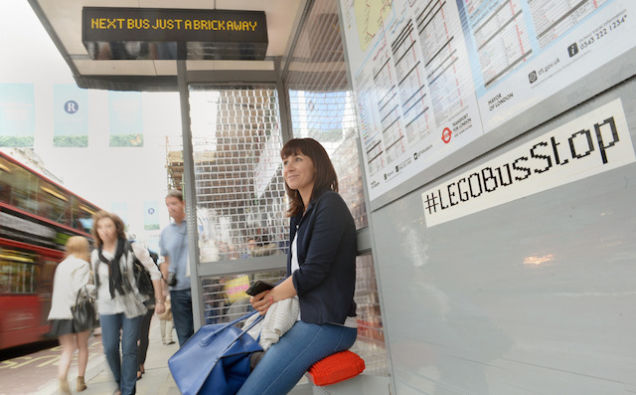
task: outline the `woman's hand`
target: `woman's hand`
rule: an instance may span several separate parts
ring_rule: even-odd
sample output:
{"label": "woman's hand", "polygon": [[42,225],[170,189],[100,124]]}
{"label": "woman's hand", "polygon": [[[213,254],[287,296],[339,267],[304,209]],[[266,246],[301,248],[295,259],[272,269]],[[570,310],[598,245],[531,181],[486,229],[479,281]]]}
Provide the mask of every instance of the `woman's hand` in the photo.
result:
{"label": "woman's hand", "polygon": [[166,309],[163,301],[157,301],[156,305],[155,306],[155,314],[160,315],[164,313]]}
{"label": "woman's hand", "polygon": [[254,296],[250,297],[250,302],[254,308],[254,309],[258,311],[260,315],[265,315],[270,306],[274,303],[273,295],[271,290],[267,290],[269,291],[264,291]]}
{"label": "woman's hand", "polygon": [[290,276],[271,290],[262,292],[254,296],[250,297],[250,302],[254,308],[262,315],[266,313],[270,306],[278,301],[293,297],[297,294],[293,284],[292,278]]}
{"label": "woman's hand", "polygon": [[155,300],[155,312],[157,315],[165,313],[165,300],[162,283],[161,279],[156,279],[152,281],[154,290]]}

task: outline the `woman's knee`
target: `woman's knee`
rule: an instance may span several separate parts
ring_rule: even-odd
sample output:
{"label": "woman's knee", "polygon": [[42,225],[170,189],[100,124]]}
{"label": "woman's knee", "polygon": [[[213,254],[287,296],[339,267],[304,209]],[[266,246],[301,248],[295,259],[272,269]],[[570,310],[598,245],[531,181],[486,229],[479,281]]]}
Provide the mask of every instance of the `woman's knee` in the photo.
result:
{"label": "woman's knee", "polygon": [[89,343],[85,342],[78,341],[78,348],[80,352],[87,352],[88,350],[88,344]]}
{"label": "woman's knee", "polygon": [[74,335],[72,334],[67,334],[63,335],[60,335],[58,339],[58,340],[64,351],[74,351],[75,347],[75,342]]}
{"label": "woman's knee", "polygon": [[90,336],[90,331],[85,331],[77,334],[77,342],[78,348],[82,349],[83,348],[88,348],[88,340]]}
{"label": "woman's knee", "polygon": [[110,355],[118,354],[119,352],[119,345],[117,344],[103,344],[104,352],[105,354]]}
{"label": "woman's knee", "polygon": [[122,345],[122,354],[125,355],[130,355],[132,354],[137,355],[138,348],[137,343],[137,339],[124,339]]}
{"label": "woman's knee", "polygon": [[353,346],[357,338],[357,328],[347,328],[348,332],[345,336],[345,342],[346,348],[344,349],[348,349]]}
{"label": "woman's knee", "polygon": [[105,335],[103,331],[102,334],[102,343],[104,350],[105,353],[119,352],[119,338],[115,336],[110,337],[112,336]]}
{"label": "woman's knee", "polygon": [[341,332],[339,341],[335,350],[334,349],[334,353],[337,352],[347,350],[353,346],[357,337],[357,328],[341,328]]}

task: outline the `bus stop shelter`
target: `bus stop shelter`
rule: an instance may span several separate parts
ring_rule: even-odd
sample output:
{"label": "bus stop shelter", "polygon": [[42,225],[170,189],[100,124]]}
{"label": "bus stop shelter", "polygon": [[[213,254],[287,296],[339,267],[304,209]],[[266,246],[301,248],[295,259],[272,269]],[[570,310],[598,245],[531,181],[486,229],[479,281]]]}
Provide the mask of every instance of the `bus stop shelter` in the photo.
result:
{"label": "bus stop shelter", "polygon": [[[358,339],[354,348],[367,361],[367,374],[384,378],[392,393],[616,393],[634,391],[634,302],[633,275],[636,182],[633,138],[635,127],[636,6],[627,0],[583,1],[557,7],[551,1],[350,1],[346,0],[202,1],[29,1],[82,88],[114,90],[179,92],[183,139],[167,143],[169,184],[185,191],[195,325],[223,321],[246,310],[247,304],[240,291],[252,279],[283,277],[287,242],[286,202],[278,150],[291,137],[314,137],[326,147],[339,175],[341,192],[357,223],[359,256],[357,262]],[[202,41],[201,30],[212,38]]]}

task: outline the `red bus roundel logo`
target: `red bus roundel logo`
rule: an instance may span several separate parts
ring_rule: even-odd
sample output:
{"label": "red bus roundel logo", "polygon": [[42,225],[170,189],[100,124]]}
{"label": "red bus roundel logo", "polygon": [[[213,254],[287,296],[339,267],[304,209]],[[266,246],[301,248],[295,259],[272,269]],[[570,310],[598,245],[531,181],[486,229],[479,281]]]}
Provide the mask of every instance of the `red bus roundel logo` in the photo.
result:
{"label": "red bus roundel logo", "polygon": [[442,134],[442,138],[443,142],[447,144],[450,142],[452,134],[452,132],[450,128],[446,127],[445,129],[444,127]]}

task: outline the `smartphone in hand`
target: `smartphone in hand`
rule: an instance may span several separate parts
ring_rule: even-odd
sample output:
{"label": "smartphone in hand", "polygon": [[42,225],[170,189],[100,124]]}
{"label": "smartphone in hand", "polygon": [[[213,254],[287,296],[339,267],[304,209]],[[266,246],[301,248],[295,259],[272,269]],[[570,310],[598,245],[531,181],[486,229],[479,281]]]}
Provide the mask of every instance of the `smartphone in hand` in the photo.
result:
{"label": "smartphone in hand", "polygon": [[257,280],[245,291],[247,295],[254,296],[262,292],[272,289],[274,286],[266,282],[259,280]]}

